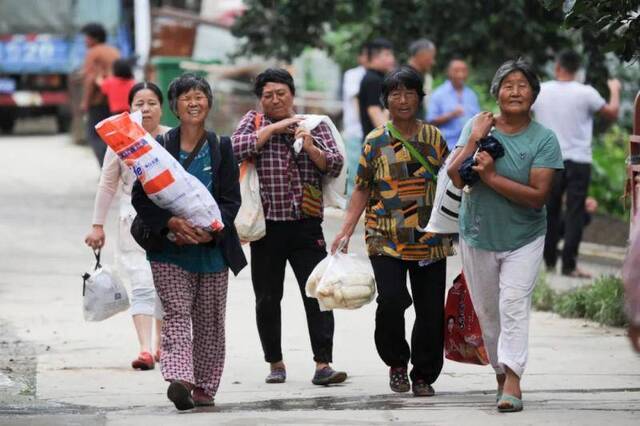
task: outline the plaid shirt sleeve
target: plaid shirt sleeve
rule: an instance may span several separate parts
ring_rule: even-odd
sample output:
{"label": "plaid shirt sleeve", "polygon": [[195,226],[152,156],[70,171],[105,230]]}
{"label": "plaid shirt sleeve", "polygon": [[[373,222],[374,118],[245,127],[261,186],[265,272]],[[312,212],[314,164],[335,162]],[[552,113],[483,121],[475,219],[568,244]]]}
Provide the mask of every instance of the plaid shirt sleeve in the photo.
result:
{"label": "plaid shirt sleeve", "polygon": [[235,131],[231,137],[234,155],[239,162],[241,162],[259,154],[256,146],[257,140],[257,134],[255,126],[255,119],[257,112],[251,109],[243,118]]}
{"label": "plaid shirt sleeve", "polygon": [[344,160],[338,149],[330,128],[325,123],[321,123],[311,132],[315,141],[315,145],[325,153],[327,169],[322,173],[332,177],[338,177],[343,166]]}

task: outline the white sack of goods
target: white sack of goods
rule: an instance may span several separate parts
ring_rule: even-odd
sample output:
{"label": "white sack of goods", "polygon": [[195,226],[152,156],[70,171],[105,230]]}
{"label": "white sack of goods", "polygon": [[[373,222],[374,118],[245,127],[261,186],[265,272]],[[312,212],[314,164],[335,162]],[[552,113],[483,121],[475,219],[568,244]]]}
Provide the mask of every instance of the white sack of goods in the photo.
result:
{"label": "white sack of goods", "polygon": [[151,201],[160,207],[169,211],[173,214],[186,220],[193,226],[214,232],[223,228],[220,210],[209,190],[194,176],[185,171],[178,161],[163,147],[140,125],[141,118],[139,111],[131,115],[125,112],[100,121],[95,127],[97,132],[103,140],[134,173]]}
{"label": "white sack of goods", "polygon": [[[323,207],[331,207],[338,208],[343,210],[346,209],[347,200],[345,194],[346,183],[347,175],[346,166],[343,166],[338,177],[333,177],[326,175],[322,177]],[[309,131],[314,130],[318,125],[322,123],[326,124],[329,128],[337,148],[341,156],[346,160],[346,152],[345,145],[340,132],[337,129],[335,125],[329,117],[324,115],[305,114],[307,115],[296,115],[296,117],[300,117],[304,119],[297,125]],[[304,141],[300,138],[295,140],[293,147],[297,155],[301,152]]]}
{"label": "white sack of goods", "polygon": [[338,252],[336,254],[328,256],[315,267],[308,279],[305,287],[306,295],[318,299],[320,310],[325,311],[335,309],[357,309],[372,301],[376,293],[375,281],[372,268],[368,260],[353,254]]}

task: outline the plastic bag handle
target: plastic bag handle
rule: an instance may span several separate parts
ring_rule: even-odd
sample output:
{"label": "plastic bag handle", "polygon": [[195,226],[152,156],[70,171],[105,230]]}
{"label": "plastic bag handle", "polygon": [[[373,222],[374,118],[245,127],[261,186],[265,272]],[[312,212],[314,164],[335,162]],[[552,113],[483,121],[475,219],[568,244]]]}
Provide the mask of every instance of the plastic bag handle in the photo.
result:
{"label": "plastic bag handle", "polygon": [[325,272],[318,283],[318,287],[319,289],[326,280],[327,273],[329,272],[338,254],[341,253],[342,249],[345,247],[349,240],[348,238],[342,238],[338,247],[335,253],[329,255],[330,257],[329,261],[326,267]]}
{"label": "plastic bag handle", "polygon": [[[96,259],[96,264],[94,268],[94,271],[101,267],[100,260],[101,249],[93,250],[93,251],[95,259]],[[82,294],[83,298],[85,296],[86,286],[86,281],[90,278],[90,274],[86,273],[82,275],[83,281],[83,285]]]}
{"label": "plastic bag handle", "polygon": [[93,250],[94,256],[96,260],[96,264],[94,268],[94,271],[101,267],[100,261],[101,249],[96,249],[98,250]]}

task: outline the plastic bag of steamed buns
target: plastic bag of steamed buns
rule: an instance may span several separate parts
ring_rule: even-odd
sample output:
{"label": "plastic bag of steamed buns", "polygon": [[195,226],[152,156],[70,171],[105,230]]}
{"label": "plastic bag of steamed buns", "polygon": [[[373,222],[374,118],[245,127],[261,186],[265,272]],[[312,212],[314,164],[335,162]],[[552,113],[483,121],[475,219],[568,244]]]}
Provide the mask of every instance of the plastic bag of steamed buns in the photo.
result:
{"label": "plastic bag of steamed buns", "polygon": [[141,117],[125,112],[100,121],[95,127],[97,132],[103,140],[134,173],[148,196],[155,204],[188,221],[192,226],[211,231],[217,231],[223,228],[220,210],[209,190],[194,176],[185,171],[178,161],[167,151],[140,125]]}
{"label": "plastic bag of steamed buns", "polygon": [[327,257],[316,266],[308,278],[305,289],[307,297],[317,298],[322,312],[333,309],[356,309],[372,301],[376,293],[375,281],[372,268],[369,261],[353,254],[339,252]]}

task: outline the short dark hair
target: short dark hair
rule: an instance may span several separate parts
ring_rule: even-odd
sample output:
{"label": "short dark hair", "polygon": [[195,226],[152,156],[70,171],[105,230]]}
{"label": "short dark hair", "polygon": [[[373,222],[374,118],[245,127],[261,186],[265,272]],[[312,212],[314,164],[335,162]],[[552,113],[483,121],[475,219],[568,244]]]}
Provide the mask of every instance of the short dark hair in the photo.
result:
{"label": "short dark hair", "polygon": [[153,92],[156,96],[161,106],[163,103],[163,96],[162,92],[159,87],[155,84],[151,82],[140,82],[131,87],[128,96],[128,103],[131,107],[134,98],[137,93],[142,90],[149,90]]}
{"label": "short dark hair", "polygon": [[373,40],[367,43],[367,55],[369,60],[376,56],[381,52],[385,50],[389,50],[393,51],[394,46],[393,46],[392,42],[387,39],[381,37]]}
{"label": "short dark hair", "polygon": [[409,46],[409,55],[414,56],[420,52],[424,50],[430,51],[435,49],[435,46],[433,42],[427,39],[423,38],[424,39],[419,39],[412,42]]}
{"label": "short dark hair", "polygon": [[81,33],[94,39],[99,43],[104,43],[107,37],[106,30],[102,24],[93,22],[94,23],[89,23],[85,25],[81,28]]}
{"label": "short dark hair", "polygon": [[124,59],[117,59],[113,64],[112,68],[114,76],[124,79],[133,79],[133,73],[132,68],[128,60]]}
{"label": "short dark hair", "polygon": [[533,93],[533,101],[535,101],[540,91],[540,81],[537,75],[529,63],[518,57],[517,59],[504,62],[497,70],[492,80],[490,88],[490,92],[493,97],[497,99],[501,84],[505,77],[513,72],[518,71],[522,72],[532,89]]}
{"label": "short dark hair", "polygon": [[179,96],[192,90],[199,90],[203,92],[207,98],[209,107],[211,107],[213,103],[213,96],[211,87],[205,78],[192,73],[185,73],[171,81],[168,90],[168,101],[172,112],[177,116],[177,103]]}
{"label": "short dark hair", "polygon": [[288,86],[292,94],[295,95],[295,87],[293,78],[287,70],[280,68],[268,68],[256,77],[254,83],[254,92],[258,99],[262,97],[263,90],[265,85],[270,82],[284,84]]}
{"label": "short dark hair", "polygon": [[385,77],[382,84],[382,93],[380,99],[384,107],[387,108],[388,104],[388,97],[391,92],[401,87],[403,87],[408,90],[415,90],[419,97],[419,102],[422,102],[425,95],[423,88],[423,82],[419,75],[412,67],[406,66],[402,66],[388,73]]}
{"label": "short dark hair", "polygon": [[570,73],[575,74],[579,69],[581,65],[581,58],[579,54],[573,50],[569,49],[564,49],[558,53],[556,59],[558,64],[564,69]]}

